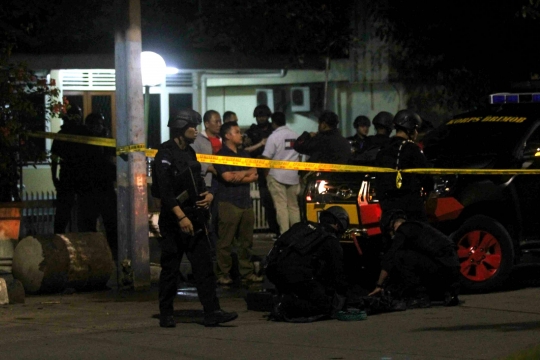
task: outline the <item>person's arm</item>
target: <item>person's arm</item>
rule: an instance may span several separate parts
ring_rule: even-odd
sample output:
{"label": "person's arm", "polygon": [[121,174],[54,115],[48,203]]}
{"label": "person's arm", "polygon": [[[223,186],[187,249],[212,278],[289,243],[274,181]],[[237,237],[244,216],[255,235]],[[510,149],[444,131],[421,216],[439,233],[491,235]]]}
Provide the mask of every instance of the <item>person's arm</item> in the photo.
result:
{"label": "person's arm", "polygon": [[[433,167],[428,161],[423,152],[418,146],[417,144],[412,143],[408,144],[410,148],[411,158],[411,168],[428,168]],[[422,187],[425,189],[433,189],[433,176],[429,175],[418,175],[418,178]]]}
{"label": "person's arm", "polygon": [[368,294],[368,296],[372,296],[377,294],[383,291],[383,285],[388,276],[388,272],[386,270],[382,269],[381,270],[376,286],[374,290]]}
{"label": "person's arm", "polygon": [[336,292],[341,295],[345,296],[347,292],[348,286],[345,274],[344,265],[343,254],[343,250],[340,244],[337,239],[333,238],[328,240],[328,250],[326,250],[327,254],[329,258],[330,265],[330,269],[335,287]]}
{"label": "person's arm", "polygon": [[381,264],[381,270],[377,284],[377,287],[368,295],[371,296],[380,292],[383,290],[382,286],[384,281],[388,277],[389,273],[392,269],[395,262],[395,256],[396,252],[404,246],[405,236],[404,234],[398,231],[394,236],[390,247],[388,251],[384,255]]}
{"label": "person's arm", "polygon": [[[214,174],[212,175],[217,176],[217,172],[215,168],[211,163],[210,165],[208,165],[206,172],[209,173],[207,172]],[[203,164],[205,163],[201,163],[201,167],[205,166]]]}
{"label": "person's arm", "polygon": [[183,232],[193,235],[194,233],[193,225],[190,219],[188,218],[179,205],[174,194],[174,191],[168,171],[171,166],[173,166],[173,155],[168,150],[164,149],[165,150],[159,150],[155,159],[155,167],[156,175],[158,180],[160,197],[164,208],[172,212],[177,218],[179,226]]}
{"label": "person's arm", "polygon": [[265,138],[263,138],[260,142],[251,146],[247,147],[246,147],[243,149],[250,153],[256,150],[260,149],[260,148],[265,146],[267,139]]}
{"label": "person's arm", "polygon": [[244,171],[227,171],[221,174],[221,178],[226,182],[235,184],[240,183],[241,180],[246,176],[246,172]]}
{"label": "person's arm", "polygon": [[302,154],[311,155],[317,149],[318,145],[317,136],[316,138],[317,133],[311,133],[304,131],[296,140],[293,147],[295,151]]}
{"label": "person's arm", "polygon": [[51,154],[51,166],[52,180],[55,187],[58,190],[60,183],[59,179],[58,178],[58,156],[54,154]]}
{"label": "person's arm", "polygon": [[231,183],[238,184],[250,183],[258,179],[256,168],[251,168],[247,170],[237,171],[228,171],[221,174],[222,179],[227,182]]}
{"label": "person's arm", "polygon": [[204,199],[200,200],[196,202],[197,207],[202,208],[208,209],[213,199],[213,195],[210,191],[206,191],[198,195],[200,196],[204,196]]}
{"label": "person's arm", "polygon": [[250,183],[258,180],[258,174],[256,168],[250,168],[246,173],[246,174],[242,180],[241,179],[241,183]]}

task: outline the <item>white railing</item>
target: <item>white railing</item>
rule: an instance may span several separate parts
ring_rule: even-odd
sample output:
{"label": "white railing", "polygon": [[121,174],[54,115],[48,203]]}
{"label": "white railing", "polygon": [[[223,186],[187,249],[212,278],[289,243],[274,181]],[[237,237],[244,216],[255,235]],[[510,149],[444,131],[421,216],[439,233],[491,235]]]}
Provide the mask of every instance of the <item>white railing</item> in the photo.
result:
{"label": "white railing", "polygon": [[[44,235],[54,233],[54,224],[55,210],[56,192],[52,191],[46,192],[24,192],[22,198],[24,205],[21,215],[21,220],[20,237],[39,234]],[[260,200],[260,196],[257,183],[251,183],[250,188],[250,195],[252,200],[255,217],[254,230],[259,231],[269,229],[265,218],[265,212]],[[76,210],[72,212],[72,220],[68,226],[67,231],[72,231],[76,232]]]}

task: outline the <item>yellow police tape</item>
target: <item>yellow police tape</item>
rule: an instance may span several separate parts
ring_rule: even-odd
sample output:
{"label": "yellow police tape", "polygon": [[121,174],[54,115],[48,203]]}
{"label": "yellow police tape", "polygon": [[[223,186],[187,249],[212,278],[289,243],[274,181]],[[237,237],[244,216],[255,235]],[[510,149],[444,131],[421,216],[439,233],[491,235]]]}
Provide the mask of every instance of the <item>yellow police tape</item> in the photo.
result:
{"label": "yellow police tape", "polygon": [[109,147],[116,147],[116,140],[109,138],[95,137],[75,135],[61,134],[56,133],[40,132],[35,132],[28,135],[32,137],[47,138],[80,143],[92,145],[104,146]]}
{"label": "yellow police tape", "polygon": [[[201,162],[217,164],[232,165],[248,167],[281,169],[286,170],[298,170],[316,172],[358,172],[381,173],[397,173],[396,185],[399,187],[401,181],[401,173],[408,173],[436,175],[456,175],[460,174],[483,175],[540,175],[540,169],[447,169],[421,168],[398,170],[387,168],[353,165],[349,165],[318,163],[282,161],[265,159],[245,158],[200,154],[197,154],[197,160]],[[43,132],[36,132],[28,135],[35,137],[47,138],[108,147],[116,147],[116,143],[115,139],[62,134]],[[145,152],[146,157],[155,157],[157,150],[145,148],[144,144],[134,144],[115,148],[117,155],[132,152]]]}

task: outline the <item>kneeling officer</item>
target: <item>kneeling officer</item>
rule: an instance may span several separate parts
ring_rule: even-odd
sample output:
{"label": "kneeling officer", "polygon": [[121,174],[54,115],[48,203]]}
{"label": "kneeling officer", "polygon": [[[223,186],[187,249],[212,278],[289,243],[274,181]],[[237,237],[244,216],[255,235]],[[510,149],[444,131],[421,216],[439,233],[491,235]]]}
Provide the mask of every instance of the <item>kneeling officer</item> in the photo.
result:
{"label": "kneeling officer", "polygon": [[349,216],[343,208],[338,206],[333,206],[320,213],[319,224],[307,222],[295,224],[286,232],[280,236],[268,256],[265,269],[267,278],[276,286],[278,294],[274,299],[274,309],[272,315],[275,320],[301,322],[309,322],[330,316],[340,310],[344,306],[347,287],[344,275],[343,254],[339,239],[349,224]]}
{"label": "kneeling officer", "polygon": [[422,308],[430,306],[430,295],[444,296],[444,306],[458,306],[459,272],[460,266],[455,244],[450,238],[430,225],[422,222],[408,221],[405,212],[399,209],[394,209],[383,213],[381,224],[384,232],[388,232],[392,237],[388,251],[384,254],[381,266],[381,271],[376,288],[369,295],[379,294],[385,287],[395,297],[404,300],[406,308]]}
{"label": "kneeling officer", "polygon": [[212,326],[233,320],[238,316],[235,312],[229,313],[222,311],[216,294],[216,285],[210,244],[206,235],[206,219],[204,215],[207,211],[214,196],[206,190],[205,182],[201,175],[201,165],[196,159],[196,154],[189,144],[193,143],[197,134],[197,127],[201,122],[201,115],[192,109],[184,109],[169,120],[168,126],[171,130],[171,139],[161,144],[155,157],[152,188],[152,195],[161,199],[159,225],[162,238],[160,242],[161,250],[161,272],[159,282],[160,327],[175,327],[173,301],[176,295],[180,264],[184,251],[191,263],[198,295],[204,309],[204,326]]}

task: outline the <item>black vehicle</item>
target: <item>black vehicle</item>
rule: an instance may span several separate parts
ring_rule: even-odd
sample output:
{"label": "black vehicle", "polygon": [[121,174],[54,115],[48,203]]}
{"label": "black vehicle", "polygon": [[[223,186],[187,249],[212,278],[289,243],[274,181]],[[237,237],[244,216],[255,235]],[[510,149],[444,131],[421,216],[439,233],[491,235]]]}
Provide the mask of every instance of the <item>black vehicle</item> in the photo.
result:
{"label": "black vehicle", "polygon": [[[505,281],[516,263],[540,260],[540,175],[507,175],[501,174],[477,175],[473,174],[434,176],[434,189],[426,189],[426,207],[431,223],[450,236],[456,242],[461,263],[462,286],[468,290],[483,291],[495,289]],[[423,139],[424,153],[434,168],[465,169],[540,169],[540,94],[500,94],[491,96],[492,103],[486,108],[457,116],[431,132]],[[362,254],[356,261],[364,271],[383,246],[378,225],[380,215],[374,182],[375,174],[316,173],[311,178],[305,192],[306,219],[316,221],[318,211],[336,204],[345,204],[351,218],[351,227],[342,240],[344,247],[353,246]]]}

